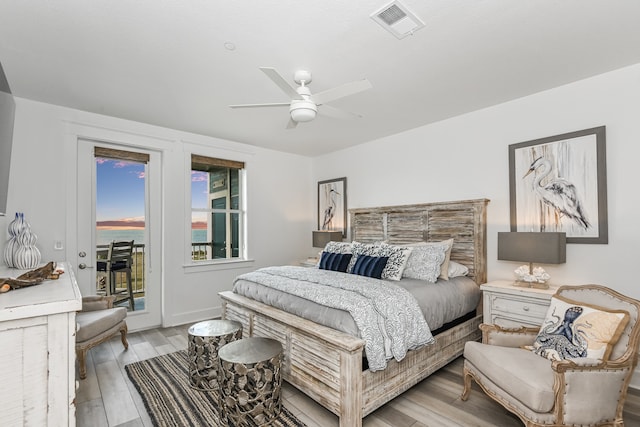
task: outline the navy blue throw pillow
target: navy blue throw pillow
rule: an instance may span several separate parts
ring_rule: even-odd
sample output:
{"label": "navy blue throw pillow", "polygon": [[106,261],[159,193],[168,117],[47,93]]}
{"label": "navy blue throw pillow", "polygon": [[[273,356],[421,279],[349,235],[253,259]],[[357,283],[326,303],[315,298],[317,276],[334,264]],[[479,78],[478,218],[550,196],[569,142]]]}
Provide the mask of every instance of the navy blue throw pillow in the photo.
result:
{"label": "navy blue throw pillow", "polygon": [[342,272],[346,272],[348,266],[352,256],[352,254],[343,254],[327,252],[323,251],[321,257],[319,268],[322,269],[335,271]]}
{"label": "navy blue throw pillow", "polygon": [[388,261],[389,257],[376,257],[365,255],[359,255],[352,269],[351,273],[364,276],[380,279],[383,271]]}

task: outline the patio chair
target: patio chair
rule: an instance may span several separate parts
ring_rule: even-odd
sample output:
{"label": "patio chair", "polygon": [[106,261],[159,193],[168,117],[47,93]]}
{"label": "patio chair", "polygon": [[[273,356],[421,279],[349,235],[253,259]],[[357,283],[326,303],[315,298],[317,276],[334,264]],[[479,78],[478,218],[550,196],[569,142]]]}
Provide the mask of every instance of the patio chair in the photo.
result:
{"label": "patio chair", "polygon": [[[105,289],[107,297],[113,295],[116,297],[114,303],[115,304],[128,300],[130,311],[135,311],[135,304],[132,283],[132,257],[134,241],[112,241],[109,245],[106,258],[99,258],[97,261],[97,272],[104,274],[106,280]],[[125,274],[125,287],[117,286],[116,278],[118,274]]]}

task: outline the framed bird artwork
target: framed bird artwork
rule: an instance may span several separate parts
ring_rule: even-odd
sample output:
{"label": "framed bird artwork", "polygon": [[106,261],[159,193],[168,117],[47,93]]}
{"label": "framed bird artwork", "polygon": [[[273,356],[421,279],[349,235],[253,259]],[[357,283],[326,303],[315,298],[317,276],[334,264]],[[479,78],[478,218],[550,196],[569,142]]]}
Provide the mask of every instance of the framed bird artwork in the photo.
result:
{"label": "framed bird artwork", "polygon": [[334,179],[318,182],[318,230],[325,231],[341,231],[343,236],[346,237],[346,217],[347,213],[346,184],[346,177]]}
{"label": "framed bird artwork", "polygon": [[605,126],[597,127],[509,145],[510,220],[511,231],[542,232],[565,232],[567,236],[567,243],[583,243],[604,244],[608,243],[606,165],[606,141]]}

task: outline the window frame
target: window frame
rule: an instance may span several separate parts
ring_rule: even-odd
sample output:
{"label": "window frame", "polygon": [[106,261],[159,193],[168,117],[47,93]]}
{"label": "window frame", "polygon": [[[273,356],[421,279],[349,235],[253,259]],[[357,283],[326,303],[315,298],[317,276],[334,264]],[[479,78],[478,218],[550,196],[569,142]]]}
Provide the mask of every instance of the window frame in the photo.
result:
{"label": "window frame", "polygon": [[[244,263],[252,260],[248,259],[247,247],[246,202],[246,170],[244,162],[194,154],[192,152],[189,164],[189,176],[188,209],[190,213],[188,220],[188,232],[187,237],[188,241],[186,258],[188,266],[222,265]],[[226,254],[234,254],[231,248],[233,235],[232,218],[234,214],[238,214],[238,257],[228,256],[224,258],[213,258],[213,253],[207,253],[208,258],[199,260],[193,259],[192,231],[193,213],[205,213],[207,217],[207,223],[211,224],[212,215],[216,213],[225,213],[225,226],[226,240],[225,250]],[[226,198],[225,208],[211,208],[211,197],[210,188],[206,207],[193,207],[193,191],[192,176],[194,171],[205,172],[209,176],[212,168],[227,168],[228,190]],[[238,204],[237,209],[232,207],[231,201],[233,197],[231,190],[230,169],[238,169]],[[210,187],[210,179],[206,185]],[[213,250],[212,244],[209,248]]]}

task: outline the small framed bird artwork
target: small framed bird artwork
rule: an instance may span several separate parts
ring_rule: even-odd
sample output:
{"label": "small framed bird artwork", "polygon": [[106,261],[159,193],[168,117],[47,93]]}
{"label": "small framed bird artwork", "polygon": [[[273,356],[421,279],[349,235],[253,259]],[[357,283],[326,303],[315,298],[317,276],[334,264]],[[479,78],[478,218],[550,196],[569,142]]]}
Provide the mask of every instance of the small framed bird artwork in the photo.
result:
{"label": "small framed bird artwork", "polygon": [[605,126],[592,128],[509,145],[510,221],[511,231],[542,232],[565,232],[567,236],[567,243],[583,243],[608,244],[606,166],[606,139]]}
{"label": "small framed bird artwork", "polygon": [[346,184],[346,177],[333,179],[318,182],[318,230],[325,231],[341,231],[343,236],[346,237],[346,217],[347,213]]}

